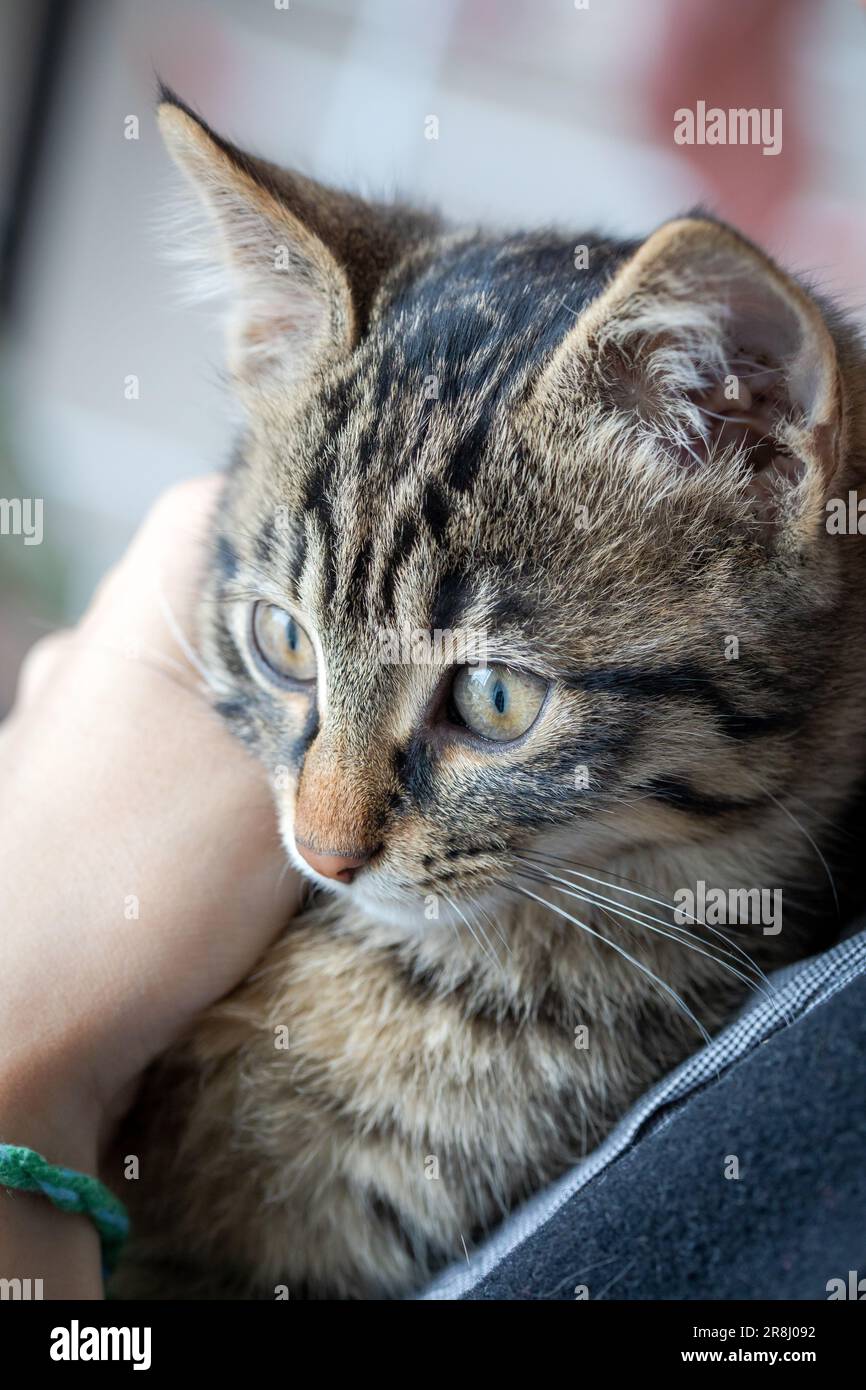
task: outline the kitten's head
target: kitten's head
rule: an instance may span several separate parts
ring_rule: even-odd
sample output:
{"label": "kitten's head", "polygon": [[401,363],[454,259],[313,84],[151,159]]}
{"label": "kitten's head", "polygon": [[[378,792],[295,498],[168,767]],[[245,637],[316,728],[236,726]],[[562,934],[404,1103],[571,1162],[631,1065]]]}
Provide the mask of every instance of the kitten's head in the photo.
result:
{"label": "kitten's head", "polygon": [[700,843],[752,825],[815,750],[810,712],[835,675],[834,644],[848,549],[824,524],[825,498],[848,485],[850,416],[837,346],[815,301],[735,231],[705,218],[678,219],[638,244],[553,234],[506,236],[444,232],[431,216],[363,202],[241,154],[170,97],[159,114],[167,143],[209,212],[234,305],[229,358],[246,423],[226,488],[205,617],[205,643],[224,715],[271,769],[285,846],[302,871],[389,921],[424,927],[431,899],[466,903],[496,898],[558,840],[585,862],[625,845]]}

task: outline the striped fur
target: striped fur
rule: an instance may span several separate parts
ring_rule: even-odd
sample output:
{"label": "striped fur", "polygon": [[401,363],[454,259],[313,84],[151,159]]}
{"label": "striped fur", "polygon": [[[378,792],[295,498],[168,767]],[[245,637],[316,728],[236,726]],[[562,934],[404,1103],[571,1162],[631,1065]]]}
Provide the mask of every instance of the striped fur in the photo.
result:
{"label": "striped fur", "polygon": [[[593,1148],[636,1096],[726,1019],[747,990],[741,948],[764,967],[806,954],[840,926],[827,876],[844,892],[864,764],[863,539],[826,534],[823,499],[861,484],[865,433],[861,348],[849,328],[728,228],[698,217],[671,224],[641,244],[546,232],[508,236],[446,230],[426,215],[363,206],[239,154],[170,97],[161,117],[173,153],[213,207],[253,204],[243,222],[297,240],[304,293],[318,301],[323,326],[303,358],[310,303],[295,323],[281,282],[270,312],[241,303],[235,368],[247,424],[227,480],[202,616],[202,641],[224,718],[270,770],[286,850],[297,865],[296,826],[317,845],[377,851],[355,882],[322,890],[233,996],[211,1010],[151,1076],[124,1148],[146,1155],[136,1195],[138,1238],[117,1283],[121,1294],[200,1296],[391,1296],[409,1293],[526,1197]],[[540,673],[552,682],[543,714],[525,739],[492,752],[437,717],[443,669],[381,662],[379,628],[484,630],[492,659]],[[780,935],[734,926],[735,952],[699,924],[691,948],[670,925],[673,894],[699,880],[720,887],[781,887],[786,910]],[[261,597],[291,609],[314,638],[321,664],[317,696],[274,687],[250,657],[249,605]],[[747,441],[721,437],[707,401],[728,371],[771,373]],[[748,445],[766,424],[775,442],[766,466],[751,468]],[[588,245],[589,270],[575,269],[574,245]]]}

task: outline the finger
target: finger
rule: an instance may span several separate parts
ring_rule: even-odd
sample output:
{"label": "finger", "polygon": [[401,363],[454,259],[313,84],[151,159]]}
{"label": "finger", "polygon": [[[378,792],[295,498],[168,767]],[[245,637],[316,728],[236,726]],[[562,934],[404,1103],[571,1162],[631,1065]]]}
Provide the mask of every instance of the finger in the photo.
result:
{"label": "finger", "polygon": [[73,640],[73,631],[68,628],[54,632],[40,639],[30,648],[25,657],[20,670],[16,695],[16,707],[25,706],[32,702],[56,672],[59,664],[67,653]]}
{"label": "finger", "polygon": [[129,559],[150,564],[159,559],[164,565],[169,561],[178,573],[195,568],[187,562],[196,557],[210,532],[214,510],[224,481],[224,476],[215,474],[182,482],[169,489],[158,498],[147,515],[130,548]]}
{"label": "finger", "polygon": [[84,620],[88,623],[110,614],[116,621],[139,610],[140,601],[149,607],[158,588],[167,593],[182,612],[186,610],[197,592],[206,544],[211,532],[213,513],[224,479],[221,475],[209,475],[175,485],[157,498],[120,561],[98,587]]}

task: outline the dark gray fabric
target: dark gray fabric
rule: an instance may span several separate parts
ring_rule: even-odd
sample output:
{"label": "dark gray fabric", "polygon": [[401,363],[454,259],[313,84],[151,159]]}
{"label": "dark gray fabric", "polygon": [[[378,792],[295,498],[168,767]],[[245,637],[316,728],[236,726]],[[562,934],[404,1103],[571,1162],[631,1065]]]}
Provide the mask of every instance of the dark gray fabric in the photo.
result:
{"label": "dark gray fabric", "polygon": [[[459,1297],[467,1299],[575,1299],[575,1286],[587,1284],[592,1299],[827,1299],[827,1282],[856,1270],[866,1276],[866,976],[861,975],[826,1001],[772,1035],[686,1099],[654,1116],[646,1132]],[[724,1178],[726,1156],[738,1157],[740,1179]]]}

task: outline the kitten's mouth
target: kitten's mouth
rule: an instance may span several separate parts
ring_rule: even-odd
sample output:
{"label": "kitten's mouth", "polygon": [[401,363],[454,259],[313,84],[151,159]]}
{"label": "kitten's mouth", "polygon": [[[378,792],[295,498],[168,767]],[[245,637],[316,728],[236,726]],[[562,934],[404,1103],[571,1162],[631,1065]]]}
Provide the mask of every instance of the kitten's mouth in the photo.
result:
{"label": "kitten's mouth", "polygon": [[441,924],[459,930],[466,919],[465,913],[477,904],[485,905],[475,894],[472,898],[451,894],[447,902],[436,894],[408,884],[390,884],[379,876],[368,873],[365,865],[349,883],[321,876],[295,851],[289,857],[311,888],[339,898],[348,906],[354,907],[374,924],[396,929],[400,932],[415,935],[428,932]]}
{"label": "kitten's mouth", "polygon": [[385,846],[380,844],[368,855],[323,855],[295,837],[293,828],[285,825],[282,836],[289,861],[311,887],[338,897],[346,904],[355,907],[374,923],[414,934],[428,932],[441,924],[459,930],[466,921],[466,912],[477,906],[490,908],[492,900],[489,892],[478,893],[477,885],[469,894],[452,889],[447,895],[392,874],[384,868]]}

